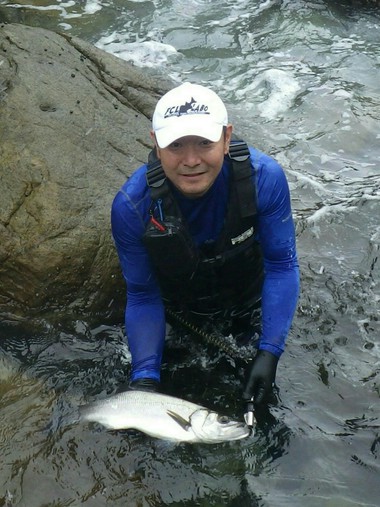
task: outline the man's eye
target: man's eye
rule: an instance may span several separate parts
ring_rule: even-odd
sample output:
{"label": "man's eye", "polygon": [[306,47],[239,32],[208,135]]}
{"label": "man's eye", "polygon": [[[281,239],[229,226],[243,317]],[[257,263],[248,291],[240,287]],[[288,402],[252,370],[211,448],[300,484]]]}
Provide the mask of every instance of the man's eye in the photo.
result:
{"label": "man's eye", "polygon": [[174,142],[172,143],[168,146],[169,148],[169,149],[173,150],[177,150],[181,148],[181,144],[178,142]]}

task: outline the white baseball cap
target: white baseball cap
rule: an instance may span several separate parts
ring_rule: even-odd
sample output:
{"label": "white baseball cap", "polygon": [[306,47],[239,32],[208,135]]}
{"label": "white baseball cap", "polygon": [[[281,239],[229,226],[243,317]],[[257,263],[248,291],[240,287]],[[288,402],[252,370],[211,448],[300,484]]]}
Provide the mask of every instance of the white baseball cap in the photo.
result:
{"label": "white baseball cap", "polygon": [[184,136],[193,135],[203,137],[213,142],[219,141],[222,133],[223,127],[228,125],[228,115],[225,105],[216,93],[205,87],[197,84],[185,83],[167,92],[158,102],[153,115],[152,126],[159,148],[165,148],[174,141]]}

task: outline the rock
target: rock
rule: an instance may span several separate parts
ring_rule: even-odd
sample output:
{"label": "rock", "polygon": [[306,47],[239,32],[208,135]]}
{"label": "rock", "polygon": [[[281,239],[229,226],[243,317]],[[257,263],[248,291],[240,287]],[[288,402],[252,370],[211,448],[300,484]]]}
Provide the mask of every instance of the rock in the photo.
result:
{"label": "rock", "polygon": [[113,312],[120,312],[125,303],[125,289],[110,231],[110,209],[114,195],[133,170],[146,161],[151,146],[149,134],[151,113],[158,98],[172,86],[169,82],[135,67],[80,40],[38,28],[12,24],[0,26],[0,186],[1,190],[0,213],[0,316],[4,319],[30,321],[35,318],[53,319],[58,314],[75,312],[79,315],[97,315],[101,318]]}

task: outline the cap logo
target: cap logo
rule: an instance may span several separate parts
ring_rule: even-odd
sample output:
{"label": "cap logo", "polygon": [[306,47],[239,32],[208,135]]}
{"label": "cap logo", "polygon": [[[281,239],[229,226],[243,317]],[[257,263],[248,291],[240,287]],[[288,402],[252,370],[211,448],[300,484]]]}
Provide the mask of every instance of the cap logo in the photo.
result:
{"label": "cap logo", "polygon": [[200,104],[192,97],[191,100],[182,105],[168,107],[164,115],[164,118],[167,118],[175,116],[179,117],[180,116],[191,114],[211,114],[208,110],[208,106],[204,104]]}

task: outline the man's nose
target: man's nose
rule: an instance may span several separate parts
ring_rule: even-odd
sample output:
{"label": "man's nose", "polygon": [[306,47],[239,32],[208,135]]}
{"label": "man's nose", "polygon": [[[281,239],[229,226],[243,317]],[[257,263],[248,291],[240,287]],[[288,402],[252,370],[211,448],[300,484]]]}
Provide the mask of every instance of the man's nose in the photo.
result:
{"label": "man's nose", "polygon": [[199,153],[196,147],[191,145],[189,145],[184,149],[183,156],[183,164],[188,167],[194,167],[200,164],[200,158]]}

